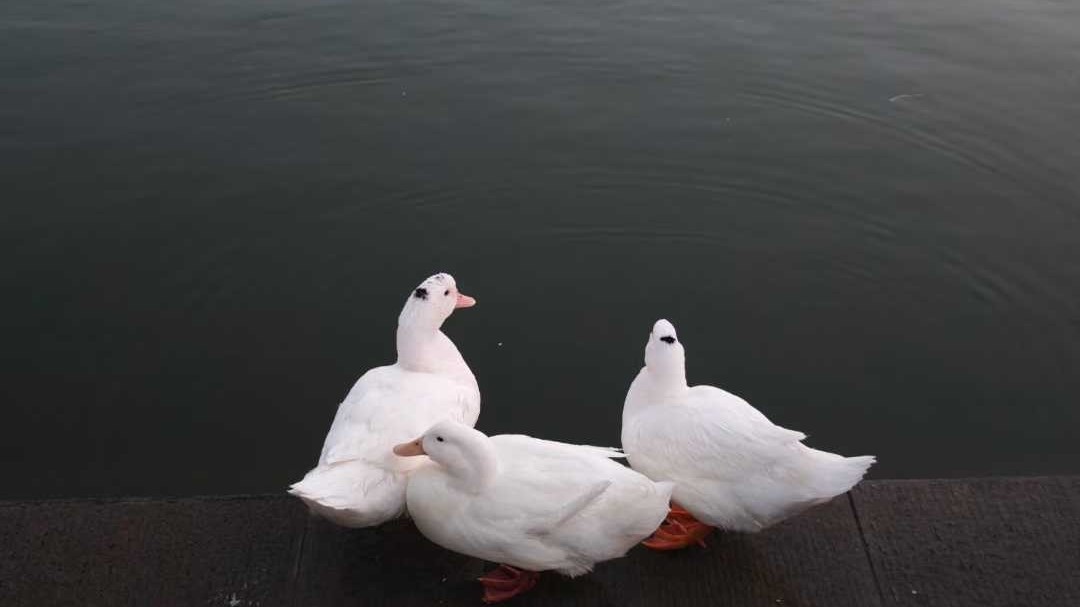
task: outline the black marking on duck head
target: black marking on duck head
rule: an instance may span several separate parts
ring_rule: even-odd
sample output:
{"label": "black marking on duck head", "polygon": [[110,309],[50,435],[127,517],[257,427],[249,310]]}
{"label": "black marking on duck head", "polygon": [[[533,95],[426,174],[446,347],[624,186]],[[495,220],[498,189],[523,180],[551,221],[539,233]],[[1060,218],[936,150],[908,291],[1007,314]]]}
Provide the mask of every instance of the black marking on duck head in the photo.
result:
{"label": "black marking on duck head", "polygon": [[428,297],[428,292],[426,288],[420,287],[414,291],[414,296],[419,299],[426,300]]}
{"label": "black marking on duck head", "polygon": [[676,340],[673,336],[661,336],[660,340],[668,344],[674,344]]}

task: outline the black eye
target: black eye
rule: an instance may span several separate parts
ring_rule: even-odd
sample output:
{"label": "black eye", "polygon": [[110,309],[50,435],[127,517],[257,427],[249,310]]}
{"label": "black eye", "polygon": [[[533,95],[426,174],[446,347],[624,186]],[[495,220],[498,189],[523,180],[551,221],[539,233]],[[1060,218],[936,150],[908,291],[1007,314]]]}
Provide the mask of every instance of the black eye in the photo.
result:
{"label": "black eye", "polygon": [[417,298],[421,299],[426,300],[428,296],[428,292],[426,288],[420,287],[415,290],[414,295]]}
{"label": "black eye", "polygon": [[444,297],[446,295],[449,295],[450,291],[448,288],[444,293]]}
{"label": "black eye", "polygon": [[439,442],[444,442],[444,441],[443,437],[439,436],[437,436],[436,439]]}
{"label": "black eye", "polygon": [[666,343],[670,344],[674,344],[676,340],[673,336],[662,336],[664,337],[660,337],[660,340]]}

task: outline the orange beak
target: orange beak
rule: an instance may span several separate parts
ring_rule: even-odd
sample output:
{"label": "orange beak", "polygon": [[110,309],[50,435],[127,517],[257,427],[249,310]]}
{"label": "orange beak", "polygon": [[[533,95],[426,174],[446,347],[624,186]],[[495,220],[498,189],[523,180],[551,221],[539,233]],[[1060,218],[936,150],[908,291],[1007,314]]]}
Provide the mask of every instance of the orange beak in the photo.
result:
{"label": "orange beak", "polygon": [[477,303],[475,299],[469,296],[459,293],[458,294],[455,309],[460,308],[468,308],[473,306]]}
{"label": "orange beak", "polygon": [[393,451],[396,455],[406,457],[410,456],[425,455],[425,452],[422,444],[422,440],[419,438],[412,441],[396,445],[393,449]]}

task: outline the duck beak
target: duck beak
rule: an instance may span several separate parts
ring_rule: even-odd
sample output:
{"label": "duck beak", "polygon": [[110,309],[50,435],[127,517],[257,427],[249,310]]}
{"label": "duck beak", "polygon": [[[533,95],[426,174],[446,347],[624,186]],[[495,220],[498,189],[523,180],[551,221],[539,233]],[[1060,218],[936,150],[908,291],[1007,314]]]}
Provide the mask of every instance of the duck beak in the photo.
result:
{"label": "duck beak", "polygon": [[393,449],[394,454],[406,457],[410,456],[425,455],[426,453],[423,448],[422,441],[420,438],[416,439],[416,440],[396,445]]}
{"label": "duck beak", "polygon": [[458,294],[455,309],[462,308],[468,308],[473,306],[477,303],[475,298],[459,293]]}

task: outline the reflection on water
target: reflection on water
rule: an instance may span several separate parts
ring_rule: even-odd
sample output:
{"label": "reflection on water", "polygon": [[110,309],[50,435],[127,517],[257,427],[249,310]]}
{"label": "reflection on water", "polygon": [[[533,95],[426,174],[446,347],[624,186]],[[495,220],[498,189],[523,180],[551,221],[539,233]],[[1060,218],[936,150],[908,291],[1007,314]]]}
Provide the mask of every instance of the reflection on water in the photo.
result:
{"label": "reflection on water", "polygon": [[477,373],[485,399],[480,428],[591,443],[616,443],[623,394],[639,366],[647,330],[660,315],[676,321],[688,347],[690,381],[717,384],[749,398],[778,423],[808,432],[813,447],[879,455],[878,477],[1077,472],[1080,317],[1080,139],[1080,80],[1080,7],[1058,1],[814,3],[788,1],[537,3],[496,1],[97,3],[14,1],[0,8],[0,148],[5,413],[0,449],[6,496],[279,491],[313,463],[335,406],[362,370],[393,359],[393,325],[403,297],[418,279],[440,269],[452,272],[481,305],[454,315],[447,327]]}

